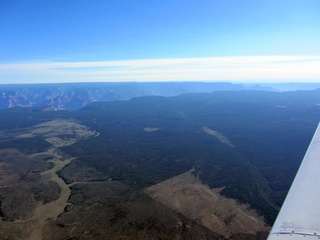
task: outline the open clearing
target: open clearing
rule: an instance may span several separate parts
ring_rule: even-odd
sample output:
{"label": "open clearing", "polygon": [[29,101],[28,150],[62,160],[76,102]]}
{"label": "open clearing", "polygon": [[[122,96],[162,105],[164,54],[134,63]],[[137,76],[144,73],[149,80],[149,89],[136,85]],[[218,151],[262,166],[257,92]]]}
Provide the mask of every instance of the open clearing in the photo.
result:
{"label": "open clearing", "polygon": [[85,126],[75,122],[67,120],[54,120],[39,124],[32,127],[1,131],[0,132],[0,141],[9,141],[17,139],[28,138],[39,136],[43,137],[49,143],[56,147],[60,147],[67,146],[79,141],[92,137],[98,136],[99,134],[98,132],[92,131]]}
{"label": "open clearing", "polygon": [[220,142],[230,146],[233,147],[234,147],[234,146],[231,142],[226,136],[219,132],[209,128],[205,126],[204,128],[203,126],[203,131],[210,135],[212,135],[216,137]]}
{"label": "open clearing", "polygon": [[159,128],[149,127],[144,128],[144,131],[147,132],[153,132],[159,130]]}
{"label": "open clearing", "polygon": [[158,201],[170,208],[200,223],[213,231],[226,237],[236,233],[256,234],[257,231],[269,231],[270,228],[265,223],[263,218],[258,216],[258,214],[247,205],[242,204],[238,204],[235,200],[226,198],[219,194],[222,189],[209,189],[206,185],[202,184],[190,171],[145,189],[145,192]]}

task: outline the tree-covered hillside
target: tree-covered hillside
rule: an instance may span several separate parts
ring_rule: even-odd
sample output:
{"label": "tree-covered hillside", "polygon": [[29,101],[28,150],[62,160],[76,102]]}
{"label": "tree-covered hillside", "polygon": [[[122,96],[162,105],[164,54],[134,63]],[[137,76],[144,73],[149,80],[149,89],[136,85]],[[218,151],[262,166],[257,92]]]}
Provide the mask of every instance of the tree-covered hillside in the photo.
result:
{"label": "tree-covered hillside", "polygon": [[[193,174],[199,177],[202,182],[213,188],[222,188],[222,194],[248,204],[264,216],[269,224],[273,222],[298,168],[320,118],[320,90],[308,91],[286,92],[281,93],[258,91],[221,91],[212,93],[186,94],[174,97],[141,97],[126,101],[100,102],[93,103],[78,111],[45,111],[41,108],[13,108],[1,111],[1,130],[30,126],[54,119],[67,119],[78,122],[99,133],[98,137],[88,139],[60,149],[67,154],[77,158],[58,173],[67,183],[80,182],[84,179],[92,181],[104,181],[110,179],[123,182],[136,189],[142,189],[194,168]],[[26,141],[15,141],[18,149],[32,152],[48,146],[38,138],[33,149],[25,147]],[[8,148],[8,143],[2,142],[0,148]]]}

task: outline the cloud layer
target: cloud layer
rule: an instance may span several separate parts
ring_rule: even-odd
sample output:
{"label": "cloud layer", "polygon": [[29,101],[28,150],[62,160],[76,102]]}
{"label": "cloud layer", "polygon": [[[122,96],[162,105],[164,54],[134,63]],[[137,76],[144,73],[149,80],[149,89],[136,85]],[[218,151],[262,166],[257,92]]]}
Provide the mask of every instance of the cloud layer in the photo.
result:
{"label": "cloud layer", "polygon": [[17,83],[82,82],[153,81],[222,81],[245,82],[278,82],[297,81],[320,82],[320,56],[241,56],[237,57],[188,58],[155,59],[135,60],[104,61],[94,62],[39,62],[7,64],[0,64],[0,83]]}

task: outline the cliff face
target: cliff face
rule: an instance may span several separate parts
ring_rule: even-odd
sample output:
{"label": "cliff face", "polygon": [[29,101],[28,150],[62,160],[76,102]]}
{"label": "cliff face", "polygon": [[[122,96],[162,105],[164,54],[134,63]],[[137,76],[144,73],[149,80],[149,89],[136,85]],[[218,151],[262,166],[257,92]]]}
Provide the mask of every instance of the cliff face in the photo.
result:
{"label": "cliff face", "polygon": [[11,85],[0,85],[0,108],[8,108],[18,106],[22,107],[45,106],[50,106],[50,109],[59,110],[65,109],[70,110],[76,110],[96,101],[103,101],[126,100],[136,97],[148,95],[173,96],[184,93],[201,92],[210,92],[220,90],[238,90],[245,89],[245,87],[238,84],[224,83],[203,83],[187,82],[179,83],[171,82],[169,83],[86,83],[64,84],[51,84]]}
{"label": "cliff face", "polygon": [[113,93],[112,87],[106,87],[102,88],[91,86],[88,88],[84,86],[72,85],[21,85],[0,87],[0,108],[8,108],[18,106],[22,107],[45,106],[49,106],[55,110],[60,110],[64,109],[73,110],[78,109],[94,101],[106,101],[115,100],[118,98]]}

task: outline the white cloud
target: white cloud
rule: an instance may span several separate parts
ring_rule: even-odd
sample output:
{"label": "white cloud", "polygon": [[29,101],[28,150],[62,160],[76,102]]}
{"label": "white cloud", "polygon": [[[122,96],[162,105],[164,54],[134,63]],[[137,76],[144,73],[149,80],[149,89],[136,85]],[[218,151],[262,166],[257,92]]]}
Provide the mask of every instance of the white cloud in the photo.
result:
{"label": "white cloud", "polygon": [[256,82],[261,81],[299,81],[320,82],[320,56],[242,56],[238,57],[187,58],[155,59],[89,62],[51,62],[4,64],[0,64],[0,82],[5,83],[58,82],[86,82],[95,81],[99,82],[108,81],[161,81],[182,80],[186,81],[191,80],[238,81]]}

